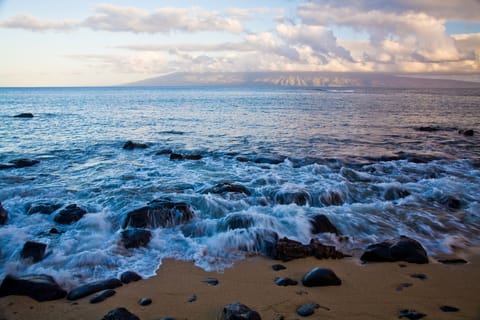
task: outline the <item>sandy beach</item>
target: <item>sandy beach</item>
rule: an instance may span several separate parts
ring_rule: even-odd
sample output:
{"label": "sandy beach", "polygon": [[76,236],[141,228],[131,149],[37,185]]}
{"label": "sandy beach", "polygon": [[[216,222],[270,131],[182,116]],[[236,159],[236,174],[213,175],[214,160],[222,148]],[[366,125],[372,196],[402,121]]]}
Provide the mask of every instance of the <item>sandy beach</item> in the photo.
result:
{"label": "sandy beach", "polygon": [[[155,277],[128,284],[116,289],[116,294],[102,303],[91,304],[88,297],[75,301],[61,300],[39,303],[27,297],[11,296],[0,298],[0,319],[100,319],[109,311],[118,307],[124,307],[142,319],[161,319],[168,316],[177,319],[220,319],[224,305],[234,302],[241,302],[259,313],[263,319],[300,319],[295,310],[305,303],[316,303],[321,305],[309,319],[398,319],[402,310],[407,309],[426,314],[428,319],[480,319],[480,248],[470,248],[455,256],[465,258],[469,263],[454,265],[442,264],[431,256],[429,264],[419,265],[400,262],[363,264],[355,257],[338,260],[318,260],[314,258],[299,259],[283,263],[285,270],[275,271],[271,268],[277,261],[262,257],[251,257],[222,272],[206,272],[189,262],[165,260]],[[332,269],[343,282],[340,286],[307,288],[301,284],[301,279],[306,272],[318,266]],[[283,287],[274,283],[275,277],[287,277],[299,281],[299,285]],[[154,302],[147,306],[140,306],[137,301],[143,297],[151,298]],[[444,305],[456,307],[459,312],[443,312],[439,308]],[[219,283],[213,286],[201,281],[208,277],[218,279]],[[425,275],[425,279],[416,278],[411,275]],[[187,301],[194,295],[197,299],[192,302]]]}

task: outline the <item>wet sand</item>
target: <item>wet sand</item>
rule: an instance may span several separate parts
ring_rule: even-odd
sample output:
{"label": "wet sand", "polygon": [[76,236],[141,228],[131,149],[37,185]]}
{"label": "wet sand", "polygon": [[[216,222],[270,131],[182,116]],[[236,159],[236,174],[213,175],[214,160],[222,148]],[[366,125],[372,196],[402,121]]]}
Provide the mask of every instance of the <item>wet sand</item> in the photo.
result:
{"label": "wet sand", "polygon": [[[61,300],[39,303],[27,297],[11,296],[0,298],[0,319],[100,319],[109,311],[117,307],[124,307],[142,319],[160,319],[165,316],[177,319],[221,319],[223,305],[234,302],[240,302],[260,313],[262,319],[301,319],[296,313],[296,308],[306,303],[316,303],[321,305],[309,319],[398,319],[402,309],[409,309],[426,314],[425,319],[480,319],[480,248],[470,248],[457,255],[467,260],[469,264],[451,265],[442,264],[430,256],[430,264],[420,265],[398,262],[361,264],[358,258],[347,258],[340,260],[318,260],[314,258],[300,259],[284,263],[263,257],[253,257],[237,263],[233,267],[222,272],[206,272],[189,262],[165,260],[155,277],[118,287],[114,296],[98,304],[89,304],[90,296],[76,301]],[[317,266],[331,268],[343,282],[341,286],[307,288],[301,284],[301,279],[306,272]],[[274,282],[275,277],[288,277],[300,282],[297,286],[279,287]],[[443,304],[461,309],[454,313],[447,313],[440,310]],[[139,306],[138,299],[149,296],[153,301],[149,306]],[[208,277],[219,279],[218,285],[212,286],[201,281]],[[288,269],[279,271],[272,270],[271,265],[282,263]],[[413,273],[427,276],[424,280],[411,277]],[[196,301],[187,302],[195,294]]]}

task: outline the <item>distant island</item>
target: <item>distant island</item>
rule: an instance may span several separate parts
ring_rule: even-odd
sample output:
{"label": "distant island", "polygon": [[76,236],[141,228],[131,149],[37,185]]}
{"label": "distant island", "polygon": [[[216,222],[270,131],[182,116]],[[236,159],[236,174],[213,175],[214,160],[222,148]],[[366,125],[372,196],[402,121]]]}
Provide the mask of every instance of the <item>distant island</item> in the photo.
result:
{"label": "distant island", "polygon": [[296,87],[347,87],[358,88],[362,87],[399,88],[480,88],[480,82],[473,82],[456,80],[440,79],[435,79],[426,77],[422,78],[422,75],[404,75],[377,73],[342,73],[338,72],[334,73],[324,72],[207,72],[203,73],[183,72],[177,72],[169,74],[147,79],[132,83],[126,84],[124,86],[273,86]]}

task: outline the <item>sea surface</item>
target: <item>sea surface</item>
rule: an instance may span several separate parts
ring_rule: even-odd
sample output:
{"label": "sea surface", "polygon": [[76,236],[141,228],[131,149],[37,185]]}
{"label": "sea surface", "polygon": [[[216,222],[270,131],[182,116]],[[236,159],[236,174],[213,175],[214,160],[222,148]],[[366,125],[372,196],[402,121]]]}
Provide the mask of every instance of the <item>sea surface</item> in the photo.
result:
{"label": "sea surface", "polygon": [[[31,167],[0,169],[0,202],[9,214],[8,224],[0,227],[0,279],[9,274],[51,274],[65,287],[118,275],[127,270],[133,270],[146,277],[154,275],[165,257],[188,260],[207,270],[222,270],[249,255],[263,253],[260,238],[273,234],[307,243],[314,236],[346,253],[353,253],[381,240],[406,235],[421,242],[430,255],[450,252],[456,247],[480,245],[480,90],[326,89],[238,88],[207,87],[192,88],[113,87],[109,88],[0,88],[0,165],[22,158],[40,161]],[[124,249],[121,236],[126,215],[156,199],[186,203],[194,213],[191,220],[151,229],[153,237],[146,247]],[[22,258],[20,253],[26,240],[47,244],[46,257],[37,263]],[[72,203],[88,211],[79,221],[65,225],[53,221],[60,210]],[[311,218],[324,214],[341,233],[312,234]],[[58,205],[58,209],[50,214],[28,214],[29,209],[40,204]],[[202,155],[201,159],[170,160],[170,152],[185,155]],[[145,144],[148,148],[122,149],[128,140]],[[221,191],[225,183],[244,188],[242,192]],[[13,117],[24,112],[35,114],[29,119]],[[464,136],[459,130],[474,129],[474,136]]]}

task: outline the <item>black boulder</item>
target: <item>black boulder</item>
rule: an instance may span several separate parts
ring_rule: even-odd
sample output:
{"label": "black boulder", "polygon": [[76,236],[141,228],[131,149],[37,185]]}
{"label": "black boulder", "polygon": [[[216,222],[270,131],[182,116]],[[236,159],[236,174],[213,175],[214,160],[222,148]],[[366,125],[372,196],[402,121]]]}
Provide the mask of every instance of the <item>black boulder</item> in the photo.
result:
{"label": "black boulder", "polygon": [[37,262],[43,259],[44,258],[47,245],[46,244],[33,241],[27,241],[24,245],[22,250],[21,253],[21,257],[24,259],[31,259],[34,261],[32,262]]}
{"label": "black boulder", "polygon": [[261,318],[258,312],[251,310],[250,308],[243,304],[236,302],[238,303],[234,303],[226,305],[223,309],[222,316],[221,320],[261,320]]}
{"label": "black boulder", "polygon": [[66,207],[59,212],[54,218],[54,222],[61,224],[71,224],[81,219],[87,212],[83,209],[79,207],[75,204],[71,204]]}
{"label": "black boulder", "polygon": [[55,282],[54,278],[48,275],[30,275],[18,277],[7,275],[0,286],[0,297],[11,295],[19,295],[28,296],[38,301],[47,301],[61,299],[65,297],[67,293]]}
{"label": "black boulder", "polygon": [[80,286],[70,291],[67,296],[67,300],[76,300],[87,296],[97,292],[109,289],[113,289],[122,286],[122,282],[119,279],[113,278],[110,279],[97,281]]}
{"label": "black boulder", "polygon": [[304,276],[302,280],[302,284],[307,287],[330,286],[336,286],[341,285],[341,280],[337,276],[331,269],[318,267],[311,270],[306,274]]}
{"label": "black boulder", "polygon": [[417,241],[402,235],[399,239],[392,239],[368,246],[366,251],[363,254],[360,259],[365,262],[388,262],[403,261],[412,263],[423,264],[428,263],[428,257],[426,252],[422,245]]}

